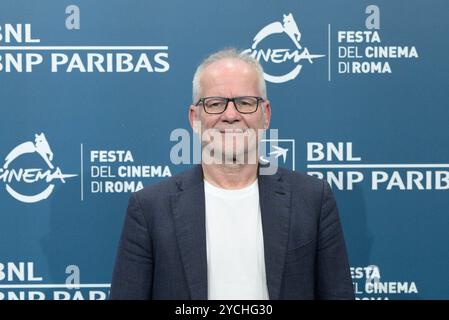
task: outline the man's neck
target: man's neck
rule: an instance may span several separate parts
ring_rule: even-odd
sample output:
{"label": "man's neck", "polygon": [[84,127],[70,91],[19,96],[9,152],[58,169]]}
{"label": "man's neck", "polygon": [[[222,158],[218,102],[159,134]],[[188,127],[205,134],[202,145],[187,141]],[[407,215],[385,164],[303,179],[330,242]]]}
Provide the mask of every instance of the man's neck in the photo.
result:
{"label": "man's neck", "polygon": [[207,182],[215,186],[226,189],[241,189],[253,183],[257,177],[258,164],[228,164],[216,165],[218,164],[208,165],[203,163],[202,165],[204,178]]}

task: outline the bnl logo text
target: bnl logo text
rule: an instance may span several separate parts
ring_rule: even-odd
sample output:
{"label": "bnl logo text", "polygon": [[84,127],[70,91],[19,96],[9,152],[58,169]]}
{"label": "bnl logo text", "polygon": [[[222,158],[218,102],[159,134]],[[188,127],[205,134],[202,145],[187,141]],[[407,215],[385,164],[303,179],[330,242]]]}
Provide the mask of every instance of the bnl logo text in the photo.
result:
{"label": "bnl logo text", "polygon": [[334,184],[343,188],[344,180],[346,183],[347,189],[352,190],[353,185],[362,181],[363,179],[363,174],[357,171],[335,171],[342,169],[354,168],[354,162],[359,162],[362,160],[360,156],[355,156],[353,152],[353,146],[352,142],[341,142],[335,143],[329,142],[325,143],[317,142],[309,142],[306,144],[307,148],[307,174],[318,177],[318,178],[327,180],[331,186]]}
{"label": "bnl logo text", "polygon": [[353,190],[354,185],[365,180],[369,181],[371,190],[384,190],[388,191],[393,190],[449,190],[449,163],[361,163],[362,157],[354,155],[352,142],[325,143],[315,142],[309,142],[307,145],[307,173],[322,179],[326,179],[331,186],[334,186],[340,190]]}

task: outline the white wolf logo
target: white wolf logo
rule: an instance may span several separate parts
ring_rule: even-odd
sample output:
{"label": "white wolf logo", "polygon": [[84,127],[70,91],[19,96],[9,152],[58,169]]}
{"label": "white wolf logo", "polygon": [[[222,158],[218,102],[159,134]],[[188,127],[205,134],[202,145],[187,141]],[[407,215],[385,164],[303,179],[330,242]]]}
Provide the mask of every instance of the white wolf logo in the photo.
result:
{"label": "white wolf logo", "polygon": [[[0,167],[0,180],[2,180],[6,183],[5,187],[7,192],[16,199],[25,203],[34,203],[48,198],[54,189],[55,185],[49,182],[55,179],[59,179],[63,183],[65,183],[65,178],[69,178],[77,176],[76,174],[63,174],[58,166],[55,168],[51,161],[53,160],[53,153],[43,132],[39,134],[35,134],[35,142],[27,141],[20,144],[10,151],[5,158],[5,162],[2,169]],[[46,163],[50,169],[45,170],[33,168],[7,169],[11,162],[22,155],[29,153],[38,153]],[[43,180],[50,184],[40,193],[33,195],[24,195],[14,190],[9,184],[14,179],[19,182],[32,183]]]}
{"label": "white wolf logo", "polygon": [[49,167],[51,169],[55,168],[51,162],[53,158],[53,152],[52,152],[44,134],[45,133],[40,134],[35,134],[35,143],[28,141],[21,144],[17,146],[6,156],[5,161],[3,168],[7,169],[8,165],[15,159],[21,155],[27,153],[32,153],[36,152],[42,157]]}
{"label": "white wolf logo", "polygon": [[[268,74],[264,71],[264,79],[273,83],[281,83],[289,81],[297,77],[300,72],[302,67],[301,60],[307,60],[311,63],[313,63],[312,59],[324,57],[324,55],[314,54],[310,54],[308,49],[300,44],[301,37],[301,33],[296,22],[293,17],[292,13],[287,14],[283,14],[283,23],[277,21],[269,24],[260,30],[253,39],[253,43],[251,47],[243,51],[242,54],[248,54],[259,61],[263,60],[268,63],[269,62],[276,64],[292,61],[295,65],[289,72],[279,75]],[[257,46],[267,37],[274,34],[282,34],[285,33],[293,42],[296,48],[292,50],[284,48],[278,48],[258,49]]]}
{"label": "white wolf logo", "polygon": [[283,33],[285,32],[291,39],[294,43],[298,49],[302,49],[300,44],[301,34],[295,21],[292,14],[290,13],[287,15],[283,14],[283,25],[279,22],[274,22],[266,26],[257,33],[253,40],[252,49],[256,49],[257,45],[264,39],[268,36],[274,34]]}

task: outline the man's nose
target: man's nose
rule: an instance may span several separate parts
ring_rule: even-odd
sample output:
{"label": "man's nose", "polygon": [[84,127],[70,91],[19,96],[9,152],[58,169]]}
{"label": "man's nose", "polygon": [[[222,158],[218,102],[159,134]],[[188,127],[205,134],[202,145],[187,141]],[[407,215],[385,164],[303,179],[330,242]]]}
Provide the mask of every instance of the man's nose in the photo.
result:
{"label": "man's nose", "polygon": [[238,121],[241,119],[241,115],[237,110],[235,105],[233,101],[229,101],[226,110],[223,112],[222,116],[222,120],[233,123],[232,122]]}

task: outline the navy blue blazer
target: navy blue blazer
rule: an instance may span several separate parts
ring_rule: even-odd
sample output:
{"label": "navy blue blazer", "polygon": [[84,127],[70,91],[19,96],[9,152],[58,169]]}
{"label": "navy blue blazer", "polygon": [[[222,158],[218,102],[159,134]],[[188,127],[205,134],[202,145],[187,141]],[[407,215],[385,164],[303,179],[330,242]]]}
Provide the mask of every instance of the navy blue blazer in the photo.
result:
{"label": "navy blue blazer", "polygon": [[[207,299],[207,265],[205,215],[205,199],[202,166],[197,164],[191,169],[161,182],[144,188],[131,196],[118,249],[111,285],[110,299]],[[270,299],[354,299],[354,294],[344,239],[335,200],[327,182],[310,176],[279,168],[275,175],[258,175],[259,192],[262,220],[267,286]]]}

